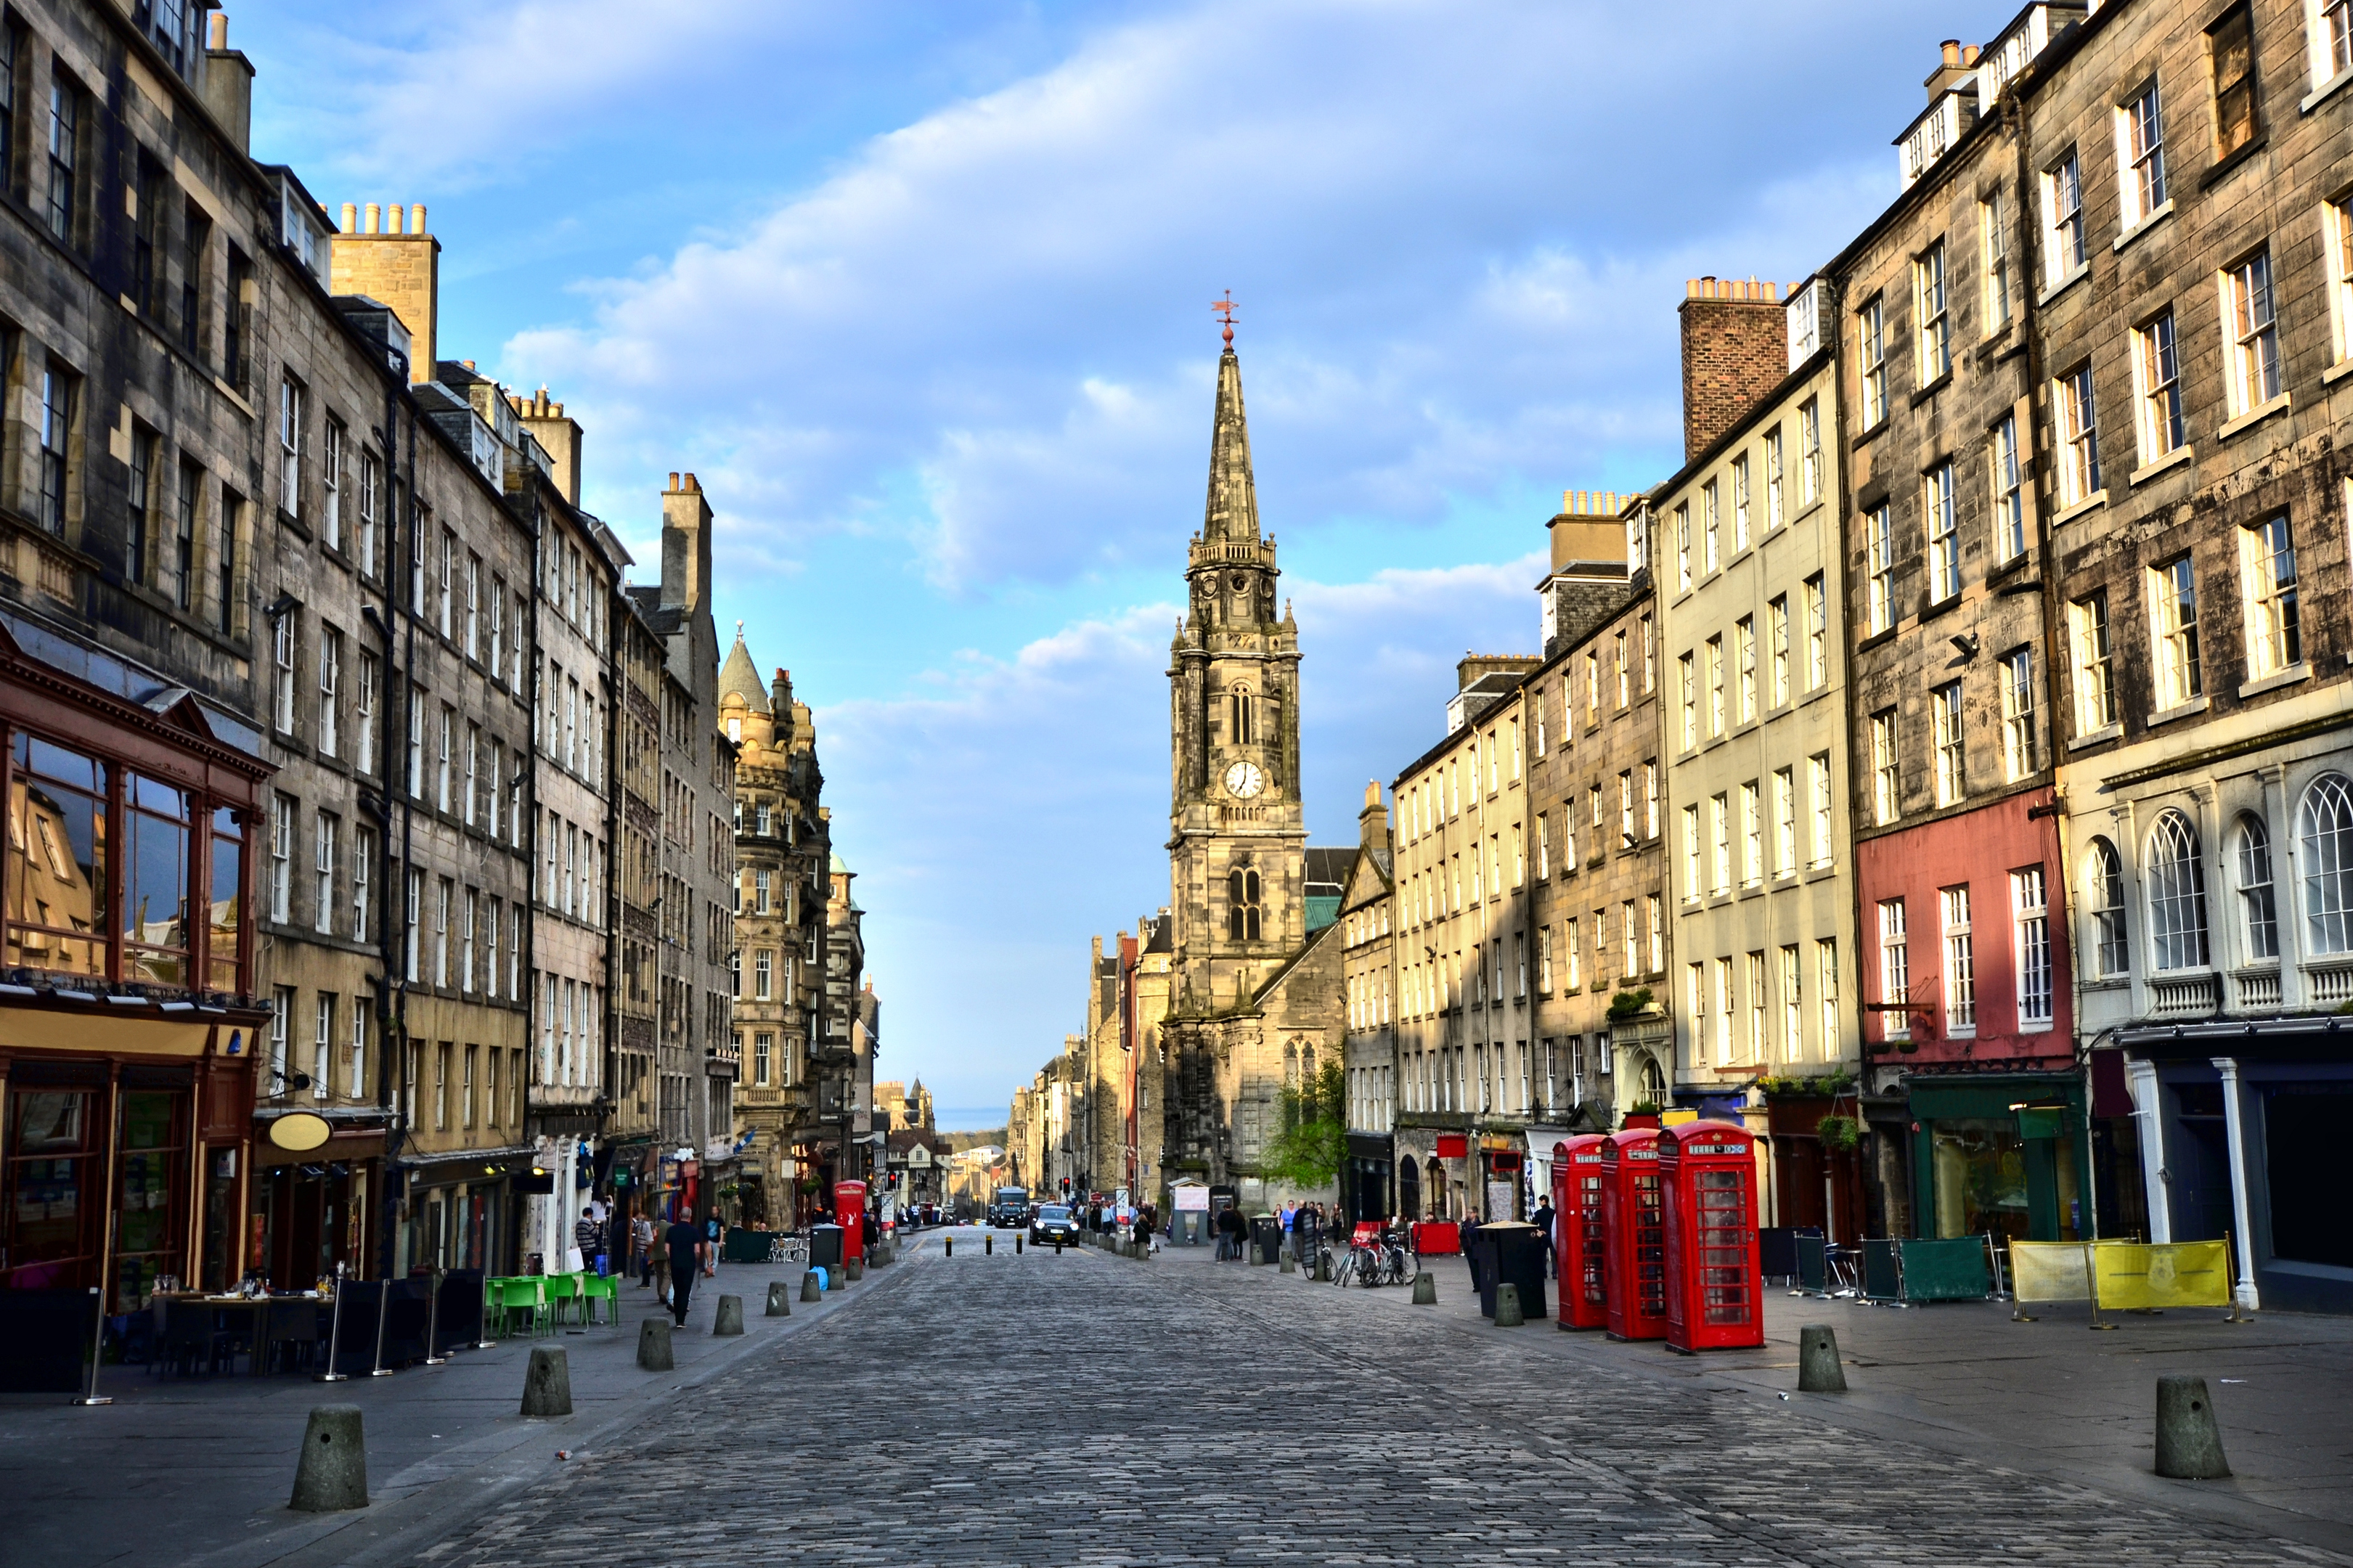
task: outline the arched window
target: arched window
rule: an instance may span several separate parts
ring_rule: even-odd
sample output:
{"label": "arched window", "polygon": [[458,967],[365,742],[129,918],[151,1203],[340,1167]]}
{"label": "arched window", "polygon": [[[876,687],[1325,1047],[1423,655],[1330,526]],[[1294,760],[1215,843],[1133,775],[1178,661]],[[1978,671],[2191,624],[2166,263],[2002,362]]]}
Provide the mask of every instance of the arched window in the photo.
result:
{"label": "arched window", "polygon": [[1664,1077],[1655,1058],[1646,1058],[1641,1076],[1641,1098],[1655,1107],[1664,1108],[1669,1100]]}
{"label": "arched window", "polygon": [[2208,927],[2202,865],[2197,832],[2183,814],[2169,810],[2159,816],[2148,837],[2144,858],[2144,882],[2147,901],[2153,968],[2162,972],[2202,968],[2209,963]]}
{"label": "arched window", "polygon": [[1260,880],[1258,873],[1252,868],[1237,867],[1229,875],[1229,934],[1231,941],[1258,941],[1261,935],[1261,911],[1260,906]]}
{"label": "arched window", "polygon": [[1236,686],[1229,694],[1231,737],[1232,744],[1250,744],[1255,742],[1255,706],[1251,693],[1246,686]]}
{"label": "arched window", "polygon": [[2233,858],[2247,956],[2255,959],[2276,959],[2278,945],[2274,883],[2268,832],[2261,818],[2249,813],[2239,818],[2233,842]]}
{"label": "arched window", "polygon": [[2103,978],[2123,978],[2129,973],[2129,947],[2121,858],[2111,841],[2097,836],[2091,840],[2084,868],[2086,890],[2095,929],[2097,973]]}
{"label": "arched window", "polygon": [[1400,1158],[1398,1173],[1398,1210],[1401,1215],[1410,1221],[1421,1217],[1421,1201],[1419,1173],[1416,1160],[1410,1155]]}
{"label": "arched window", "polygon": [[2341,953],[2353,950],[2353,787],[2343,775],[2324,775],[2306,791],[2299,816],[2304,896],[2310,951],[2316,953]]}

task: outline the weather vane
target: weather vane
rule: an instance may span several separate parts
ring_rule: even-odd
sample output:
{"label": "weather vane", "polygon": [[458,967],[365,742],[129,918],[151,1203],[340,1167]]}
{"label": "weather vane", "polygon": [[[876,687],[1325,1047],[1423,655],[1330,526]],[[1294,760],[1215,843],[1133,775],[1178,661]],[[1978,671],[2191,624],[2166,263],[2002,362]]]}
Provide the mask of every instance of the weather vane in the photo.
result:
{"label": "weather vane", "polygon": [[1225,343],[1229,347],[1233,340],[1232,325],[1237,306],[1231,300],[1229,288],[1222,299],[1212,303],[1212,309],[1223,323],[1222,338]]}

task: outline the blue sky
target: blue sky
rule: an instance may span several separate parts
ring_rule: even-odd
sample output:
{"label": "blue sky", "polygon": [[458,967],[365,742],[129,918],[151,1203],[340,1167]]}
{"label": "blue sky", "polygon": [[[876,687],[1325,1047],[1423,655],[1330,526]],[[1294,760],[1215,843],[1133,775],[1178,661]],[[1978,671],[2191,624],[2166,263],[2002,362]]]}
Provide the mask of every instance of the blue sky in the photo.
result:
{"label": "blue sky", "polygon": [[256,155],[293,163],[323,202],[426,202],[443,250],[441,350],[525,390],[544,384],[586,426],[586,501],[649,562],[662,475],[697,471],[719,514],[719,617],[816,706],[838,847],[860,876],[888,1077],[923,1076],[949,1107],[999,1107],[1081,1019],[1088,935],[1123,928],[1166,902],[1166,659],[1187,535],[1200,525],[1217,342],[1208,300],[1232,289],[1261,500],[1302,627],[1305,783],[1315,838],[1348,843],[1363,793],[1436,740],[1460,653],[1530,649],[1543,525],[1565,488],[1639,488],[1679,463],[1675,305],[1698,274],[1796,279],[1823,262],[1895,193],[1892,137],[1916,113],[1939,37],[1988,38],[2015,7],[1957,0],[1931,13],[1874,0],[1678,5],[1304,0],[1001,5],[955,0],[849,6],[790,0],[433,0],[322,7],[249,0],[233,8],[232,41],[256,62]]}

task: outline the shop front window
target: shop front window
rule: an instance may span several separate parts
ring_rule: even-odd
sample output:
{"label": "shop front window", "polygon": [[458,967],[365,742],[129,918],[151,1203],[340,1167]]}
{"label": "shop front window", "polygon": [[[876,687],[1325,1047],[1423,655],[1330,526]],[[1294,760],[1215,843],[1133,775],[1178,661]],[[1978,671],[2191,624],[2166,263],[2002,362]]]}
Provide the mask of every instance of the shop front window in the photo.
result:
{"label": "shop front window", "polygon": [[124,875],[124,979],[157,984],[185,986],[191,942],[187,921],[190,853],[189,799],[184,791],[134,773],[126,774],[126,860]]}
{"label": "shop front window", "polygon": [[14,739],[5,886],[6,965],[103,978],[106,962],[104,926],[108,881],[106,773],[104,764],[94,758],[21,731]]}
{"label": "shop front window", "polygon": [[1936,1235],[1947,1238],[1993,1234],[2017,1240],[2030,1237],[2028,1186],[2023,1146],[2013,1123],[1991,1119],[1953,1119],[1933,1122],[1933,1156]]}
{"label": "shop front window", "polygon": [[95,1247],[89,1243],[90,1219],[82,1196],[94,1173],[93,1092],[78,1089],[17,1089],[7,1096],[5,1211],[0,1209],[0,1281],[5,1288],[27,1289],[88,1288],[92,1282]]}
{"label": "shop front window", "polygon": [[243,831],[231,810],[224,807],[213,812],[211,866],[209,970],[208,988],[217,993],[239,994],[238,972],[243,921],[241,870]]}
{"label": "shop front window", "polygon": [[179,1092],[134,1090],[122,1095],[122,1146],[120,1207],[116,1222],[115,1313],[132,1312],[147,1307],[159,1278],[181,1275],[179,1238],[185,1228],[180,1198],[185,1164],[185,1095]]}

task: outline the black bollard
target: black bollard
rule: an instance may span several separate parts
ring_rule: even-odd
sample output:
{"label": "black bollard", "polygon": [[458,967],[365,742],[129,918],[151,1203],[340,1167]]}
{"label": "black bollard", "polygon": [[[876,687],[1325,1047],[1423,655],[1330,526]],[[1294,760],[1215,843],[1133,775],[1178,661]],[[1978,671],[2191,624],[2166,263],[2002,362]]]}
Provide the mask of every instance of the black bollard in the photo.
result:
{"label": "black bollard", "polygon": [[993,1234],[985,1237],[984,1240],[985,1255],[993,1256]]}

